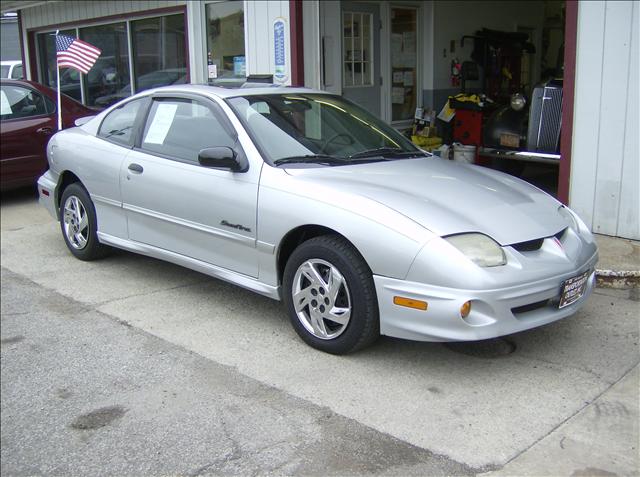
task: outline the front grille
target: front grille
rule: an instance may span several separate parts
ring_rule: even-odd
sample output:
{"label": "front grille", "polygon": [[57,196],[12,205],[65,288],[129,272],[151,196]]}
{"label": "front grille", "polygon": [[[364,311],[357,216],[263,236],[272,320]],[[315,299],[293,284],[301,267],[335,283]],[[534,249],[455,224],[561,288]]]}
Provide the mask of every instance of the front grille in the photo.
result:
{"label": "front grille", "polygon": [[542,308],[546,307],[550,303],[549,299],[545,300],[518,307],[512,308],[511,310],[514,315],[520,314],[536,310]]}
{"label": "front grille", "polygon": [[546,84],[536,87],[533,92],[530,110],[527,140],[527,150],[532,152],[555,153],[559,150],[559,143],[562,114],[562,86]]}
{"label": "front grille", "polygon": [[520,252],[526,252],[539,250],[542,246],[544,239],[543,238],[512,244],[511,247]]}
{"label": "front grille", "polygon": [[[539,250],[542,246],[545,238],[536,239],[513,244],[509,245],[513,248],[519,252],[528,252],[535,251]],[[564,228],[553,236],[554,237],[561,241],[563,238],[568,228]]]}

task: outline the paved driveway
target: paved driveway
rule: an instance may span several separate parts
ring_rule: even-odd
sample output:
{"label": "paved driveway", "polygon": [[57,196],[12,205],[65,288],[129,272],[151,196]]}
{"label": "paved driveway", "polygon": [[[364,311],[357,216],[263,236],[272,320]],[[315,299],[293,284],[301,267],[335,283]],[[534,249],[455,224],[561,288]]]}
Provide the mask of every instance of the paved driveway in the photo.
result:
{"label": "paved driveway", "polygon": [[[192,352],[215,363],[230,366],[240,374],[315,405],[322,406],[373,429],[476,469],[498,468],[544,442],[566,421],[586,410],[590,404],[628,374],[638,363],[638,302],[630,299],[628,291],[598,290],[580,314],[548,326],[489,343],[448,345],[412,342],[383,338],[371,348],[347,357],[330,356],[314,350],[303,344],[291,329],[281,304],[209,277],[155,260],[119,251],[99,262],[86,263],[74,259],[65,248],[58,226],[30,196],[17,194],[2,198],[2,267],[43,287],[74,300],[88,309],[99,312]],[[635,440],[635,451],[629,446],[607,469],[624,473],[637,466],[637,424],[629,431]],[[636,399],[625,419],[638,414]]]}

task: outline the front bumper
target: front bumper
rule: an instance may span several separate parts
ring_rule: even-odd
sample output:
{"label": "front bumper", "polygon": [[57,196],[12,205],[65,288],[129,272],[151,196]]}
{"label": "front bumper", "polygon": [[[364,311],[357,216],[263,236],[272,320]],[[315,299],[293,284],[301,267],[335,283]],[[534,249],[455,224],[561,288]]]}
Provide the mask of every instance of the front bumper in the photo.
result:
{"label": "front bumper", "polygon": [[[595,287],[595,267],[598,257],[597,251],[583,264],[572,272],[510,287],[487,290],[472,290],[441,287],[421,283],[378,276],[374,277],[380,312],[380,330],[382,335],[419,341],[469,341],[493,338],[522,331],[544,325],[576,313],[584,304]],[[562,283],[569,278],[586,272],[590,273],[583,296],[574,303],[561,309],[558,308]],[[428,307],[426,311],[394,305],[394,295],[428,302]],[[471,312],[464,320],[460,315],[460,306],[468,300],[472,301]]]}
{"label": "front bumper", "polygon": [[54,180],[50,171],[48,171],[38,179],[37,186],[38,186],[39,202],[50,214],[54,218],[58,221],[58,216],[55,199],[56,193],[57,181]]}

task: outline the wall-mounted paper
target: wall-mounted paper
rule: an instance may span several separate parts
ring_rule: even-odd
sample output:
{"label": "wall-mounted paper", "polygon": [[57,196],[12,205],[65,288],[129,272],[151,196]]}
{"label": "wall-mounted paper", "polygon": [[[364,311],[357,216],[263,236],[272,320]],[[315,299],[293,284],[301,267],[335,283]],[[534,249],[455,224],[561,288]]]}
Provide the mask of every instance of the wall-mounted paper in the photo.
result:
{"label": "wall-mounted paper", "polygon": [[413,86],[414,83],[413,78],[413,71],[405,71],[403,75],[403,82],[404,86],[409,86],[407,87]]}
{"label": "wall-mounted paper", "polygon": [[396,67],[397,66],[402,66],[401,58],[403,45],[403,35],[395,33],[391,35],[391,50],[392,66]]}
{"label": "wall-mounted paper", "polygon": [[393,83],[402,83],[403,81],[403,72],[401,71],[394,71],[393,74]]}
{"label": "wall-mounted paper", "polygon": [[215,64],[210,64],[212,65],[208,65],[208,77],[209,79],[213,79],[217,78],[218,74],[217,73],[217,65]]}
{"label": "wall-mounted paper", "polygon": [[416,36],[415,32],[405,32],[402,34],[403,38],[403,51],[406,53],[415,53],[416,49]]}
{"label": "wall-mounted paper", "polygon": [[405,94],[404,96],[405,91],[403,87],[393,87],[392,90],[392,103],[397,104],[403,104],[405,100]]}

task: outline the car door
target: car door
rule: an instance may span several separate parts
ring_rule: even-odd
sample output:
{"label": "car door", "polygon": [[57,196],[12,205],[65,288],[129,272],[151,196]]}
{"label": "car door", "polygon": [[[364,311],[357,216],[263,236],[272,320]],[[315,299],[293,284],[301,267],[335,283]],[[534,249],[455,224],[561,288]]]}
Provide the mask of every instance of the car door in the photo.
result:
{"label": "car door", "polygon": [[14,186],[28,184],[47,170],[46,146],[51,136],[56,131],[55,114],[50,102],[46,101],[42,94],[28,87],[15,84],[2,84],[0,91],[0,118],[1,124],[0,161],[0,171],[3,187]]}
{"label": "car door", "polygon": [[123,165],[121,182],[122,186],[123,207],[127,210],[129,239],[211,264],[252,277],[258,277],[258,268],[256,247],[256,212],[259,176],[260,170],[255,167],[241,173],[201,166],[198,161],[198,152],[205,148],[221,146],[231,147],[238,154],[244,154],[231,124],[220,107],[209,99],[197,96],[156,95],[153,99],[137,144]]}

